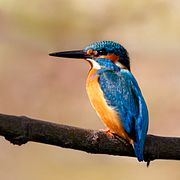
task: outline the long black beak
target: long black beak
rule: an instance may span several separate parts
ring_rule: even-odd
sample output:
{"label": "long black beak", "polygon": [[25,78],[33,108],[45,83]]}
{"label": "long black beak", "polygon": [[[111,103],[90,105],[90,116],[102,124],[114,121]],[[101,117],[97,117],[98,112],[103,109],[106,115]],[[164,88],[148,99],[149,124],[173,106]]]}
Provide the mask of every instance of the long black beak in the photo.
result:
{"label": "long black beak", "polygon": [[85,51],[81,50],[77,50],[73,51],[69,51],[59,52],[51,53],[48,55],[53,56],[59,57],[70,58],[74,58],[83,59],[90,58],[90,57]]}

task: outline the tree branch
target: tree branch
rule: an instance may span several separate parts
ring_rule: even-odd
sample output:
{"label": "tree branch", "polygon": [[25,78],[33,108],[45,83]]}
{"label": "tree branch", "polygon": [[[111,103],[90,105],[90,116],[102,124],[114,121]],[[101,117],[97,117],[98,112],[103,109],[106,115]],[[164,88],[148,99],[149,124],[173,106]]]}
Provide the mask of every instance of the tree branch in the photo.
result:
{"label": "tree branch", "polygon": [[[23,116],[15,116],[0,114],[0,135],[3,136],[13,144],[21,145],[26,143],[30,141],[42,143],[68,148],[85,151],[89,153],[104,154],[126,156],[135,157],[134,151],[131,145],[125,142],[122,138],[115,136],[112,137],[105,133],[100,131],[94,130],[82,129],[80,128],[57,124],[49,122],[33,119]],[[146,139],[145,145],[144,152],[145,161],[151,161],[157,159],[163,159],[180,160],[180,138],[176,137],[163,137],[152,135],[148,135]]]}

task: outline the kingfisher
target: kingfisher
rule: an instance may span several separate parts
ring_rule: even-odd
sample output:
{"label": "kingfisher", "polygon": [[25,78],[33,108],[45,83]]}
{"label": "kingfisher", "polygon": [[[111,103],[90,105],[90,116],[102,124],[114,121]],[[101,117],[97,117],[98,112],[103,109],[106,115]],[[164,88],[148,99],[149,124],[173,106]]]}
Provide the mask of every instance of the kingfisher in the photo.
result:
{"label": "kingfisher", "polygon": [[67,51],[51,53],[48,55],[58,57],[83,59],[90,63],[91,68],[89,71],[86,82],[86,89],[91,103],[96,112],[107,128],[106,132],[120,136],[133,146],[135,154],[139,162],[144,160],[143,152],[144,148],[144,144],[147,133],[148,127],[148,111],[147,106],[137,82],[135,78],[131,72],[130,65],[130,59],[127,50],[123,46],[118,43],[111,41],[100,41],[98,42],[92,43],[83,49],[79,50]]}

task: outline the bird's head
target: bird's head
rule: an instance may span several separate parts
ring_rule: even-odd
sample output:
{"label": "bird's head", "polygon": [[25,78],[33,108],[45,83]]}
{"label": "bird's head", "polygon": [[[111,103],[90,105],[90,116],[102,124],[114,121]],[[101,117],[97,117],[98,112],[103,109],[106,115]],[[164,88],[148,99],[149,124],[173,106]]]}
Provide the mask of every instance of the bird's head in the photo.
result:
{"label": "bird's head", "polygon": [[54,56],[62,57],[71,58],[85,59],[90,62],[93,67],[95,68],[101,65],[98,60],[103,58],[111,60],[113,63],[122,68],[125,68],[129,70],[130,72],[130,62],[129,58],[128,53],[125,48],[121,45],[115,42],[111,41],[98,41],[100,42],[96,42],[89,45],[82,50],[59,52],[49,54],[49,55]]}

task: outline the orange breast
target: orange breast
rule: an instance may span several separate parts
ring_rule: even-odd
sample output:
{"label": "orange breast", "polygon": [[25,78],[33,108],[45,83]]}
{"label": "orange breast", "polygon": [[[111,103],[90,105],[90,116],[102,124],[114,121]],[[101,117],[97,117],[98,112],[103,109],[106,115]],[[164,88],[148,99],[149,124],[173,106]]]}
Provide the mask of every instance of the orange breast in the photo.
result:
{"label": "orange breast", "polygon": [[86,85],[87,92],[91,103],[94,108],[99,116],[107,127],[111,130],[110,131],[117,134],[130,142],[131,140],[125,131],[123,127],[119,116],[116,112],[116,111],[109,107],[104,97],[103,91],[102,91],[98,81],[99,76],[98,75],[94,76],[97,70],[95,69],[91,69],[88,75]]}

